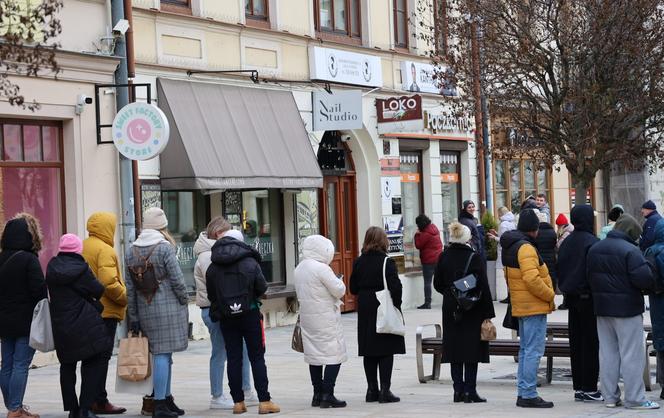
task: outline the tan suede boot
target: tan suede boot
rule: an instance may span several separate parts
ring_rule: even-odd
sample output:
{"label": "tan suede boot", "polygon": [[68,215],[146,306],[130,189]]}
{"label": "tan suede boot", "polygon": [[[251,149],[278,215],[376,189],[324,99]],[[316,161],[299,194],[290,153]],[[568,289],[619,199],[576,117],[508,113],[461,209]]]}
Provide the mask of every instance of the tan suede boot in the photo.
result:
{"label": "tan suede boot", "polygon": [[240,402],[238,402],[234,404],[233,409],[233,414],[241,414],[247,412],[247,408],[244,401]]}
{"label": "tan suede boot", "polygon": [[276,404],[270,400],[271,401],[261,402],[259,404],[259,414],[279,413],[280,411],[280,407]]}

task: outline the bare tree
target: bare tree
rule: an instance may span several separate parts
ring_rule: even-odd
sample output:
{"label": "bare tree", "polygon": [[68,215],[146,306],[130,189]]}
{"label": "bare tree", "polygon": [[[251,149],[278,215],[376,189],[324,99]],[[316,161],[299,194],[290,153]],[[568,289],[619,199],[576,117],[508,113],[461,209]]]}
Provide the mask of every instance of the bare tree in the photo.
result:
{"label": "bare tree", "polygon": [[[420,0],[420,15],[433,11],[439,18],[429,22],[419,19],[416,24],[425,29],[422,37],[435,45],[439,33],[449,33],[450,37],[444,48],[432,48],[431,56],[434,64],[444,63],[448,69],[440,76],[450,78],[462,91],[471,92],[478,71],[474,66],[472,40],[480,38],[483,90],[490,101],[494,138],[504,138],[494,142],[492,153],[504,157],[527,156],[548,167],[557,164],[564,164],[570,173],[578,196],[585,196],[598,170],[609,169],[614,162],[631,169],[649,168],[653,170],[664,165],[664,151],[660,143],[664,127],[664,0],[446,0],[443,10],[432,10],[431,0]],[[475,105],[471,96],[468,101],[458,102],[456,106]],[[516,135],[505,135],[507,128]]]}
{"label": "bare tree", "polygon": [[56,50],[60,45],[52,40],[61,33],[61,24],[56,14],[62,7],[62,0],[42,0],[38,5],[36,1],[0,0],[0,98],[6,98],[11,105],[27,108],[33,111],[40,106],[35,102],[26,104],[26,100],[20,91],[20,86],[10,76],[14,75],[25,76],[37,76],[41,70],[46,70],[56,75],[60,70],[55,57]]}

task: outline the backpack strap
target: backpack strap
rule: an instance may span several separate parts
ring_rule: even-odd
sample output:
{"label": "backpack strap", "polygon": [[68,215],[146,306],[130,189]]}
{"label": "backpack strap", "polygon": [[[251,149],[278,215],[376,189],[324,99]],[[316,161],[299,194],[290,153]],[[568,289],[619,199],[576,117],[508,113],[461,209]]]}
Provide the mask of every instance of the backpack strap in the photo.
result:
{"label": "backpack strap", "polygon": [[470,264],[472,260],[475,255],[475,252],[473,251],[467,261],[465,265],[465,267],[463,273],[461,277],[465,277],[467,274]]}
{"label": "backpack strap", "polygon": [[135,256],[140,260],[145,263],[147,263],[155,250],[159,245],[160,244],[156,244],[149,248],[151,249],[150,250],[145,258],[143,257],[138,250],[136,246],[132,246],[132,250]]}

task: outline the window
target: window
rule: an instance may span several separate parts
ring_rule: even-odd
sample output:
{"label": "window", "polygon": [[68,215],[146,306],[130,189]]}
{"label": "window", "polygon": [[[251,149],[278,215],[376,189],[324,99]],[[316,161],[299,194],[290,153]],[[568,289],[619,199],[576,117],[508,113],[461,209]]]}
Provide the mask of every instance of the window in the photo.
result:
{"label": "window", "polygon": [[245,0],[245,14],[247,18],[260,20],[267,21],[269,16],[268,9],[268,0]]}
{"label": "window", "polygon": [[39,255],[40,261],[44,269],[51,258],[57,254],[57,243],[65,227],[63,173],[64,169],[62,147],[61,124],[27,120],[16,121],[12,120],[0,120],[0,194],[2,198],[0,209],[0,223],[3,225],[18,213],[25,212],[32,214],[39,220],[43,235],[43,248]]}
{"label": "window", "polygon": [[400,150],[401,195],[401,207],[402,215],[399,215],[402,226],[405,268],[408,269],[417,269],[421,268],[421,263],[418,250],[414,247],[414,235],[417,230],[415,222],[416,217],[422,213],[423,203],[423,192],[421,179],[422,175],[422,155],[420,151],[404,151]]}
{"label": "window", "polygon": [[315,0],[316,18],[316,29],[322,32],[327,32],[343,36],[357,38],[361,38],[361,19],[360,0]]}
{"label": "window", "polygon": [[395,46],[401,48],[408,48],[408,23],[407,0],[393,0],[394,26]]}
{"label": "window", "polygon": [[179,13],[190,14],[192,13],[191,8],[191,4],[192,0],[160,0],[161,10],[170,12]]}
{"label": "window", "polygon": [[495,183],[494,192],[494,197],[496,212],[499,207],[505,206],[516,214],[520,209],[521,203],[530,195],[537,196],[537,194],[544,193],[547,197],[547,201],[551,203],[550,178],[550,172],[544,168],[537,167],[534,161],[526,159],[508,160],[495,159],[493,164],[494,168],[494,179]]}
{"label": "window", "polygon": [[228,191],[224,193],[222,198],[223,214],[232,225],[243,232],[245,242],[254,248],[260,253],[262,260],[260,265],[268,284],[285,283],[284,231],[283,222],[283,201],[281,191],[277,189],[266,189],[250,191]]}
{"label": "window", "polygon": [[457,219],[459,210],[461,206],[460,158],[459,152],[451,151],[440,151],[440,176],[443,220],[443,234],[445,243],[449,242],[449,234],[448,227],[451,222]]}

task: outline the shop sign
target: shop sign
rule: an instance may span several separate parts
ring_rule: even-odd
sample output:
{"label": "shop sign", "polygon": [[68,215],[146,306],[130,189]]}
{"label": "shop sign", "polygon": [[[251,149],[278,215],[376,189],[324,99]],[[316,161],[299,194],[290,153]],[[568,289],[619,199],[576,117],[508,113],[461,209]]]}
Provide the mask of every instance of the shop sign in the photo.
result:
{"label": "shop sign", "polygon": [[442,82],[435,76],[440,76],[446,70],[443,68],[436,69],[432,64],[421,63],[412,61],[403,61],[401,64],[401,70],[403,82],[403,89],[412,92],[424,92],[444,95],[445,96],[459,96],[455,86],[444,81]]}
{"label": "shop sign", "polygon": [[447,112],[433,113],[430,111],[424,111],[424,125],[425,129],[428,129],[435,133],[446,131],[457,131],[455,132],[464,131],[471,131],[474,127],[473,119],[467,114],[459,116]]}
{"label": "shop sign", "polygon": [[404,251],[403,240],[403,234],[397,234],[393,235],[388,235],[388,243],[389,241],[388,249],[388,253],[392,254],[395,253],[403,253]]}
{"label": "shop sign", "polygon": [[321,80],[356,85],[375,87],[381,87],[383,84],[381,59],[378,57],[334,49],[319,47],[312,47],[310,50],[310,76],[312,80]]}
{"label": "shop sign", "polygon": [[376,99],[377,117],[378,123],[396,122],[410,120],[422,120],[422,101],[421,96],[417,95],[409,96],[394,97],[386,99]]}
{"label": "shop sign", "polygon": [[168,143],[170,130],[168,121],[164,113],[156,106],[146,103],[137,102],[126,105],[118,111],[113,121],[112,128],[113,142],[120,153],[127,158],[133,160],[147,160],[155,157],[161,153]]}
{"label": "shop sign", "polygon": [[444,173],[440,174],[441,182],[446,183],[458,183],[459,179],[459,177],[457,173]]}
{"label": "shop sign", "polygon": [[402,173],[401,176],[401,182],[404,183],[419,183],[420,181],[420,177],[419,173]]}
{"label": "shop sign", "polygon": [[321,92],[317,91],[313,93],[313,131],[339,130],[354,129],[361,129],[363,125],[362,116],[362,90],[350,90],[348,91],[335,91],[334,94],[330,94],[325,91]]}
{"label": "shop sign", "polygon": [[380,159],[381,171],[381,175],[386,176],[400,176],[400,159],[397,157],[388,157]]}

